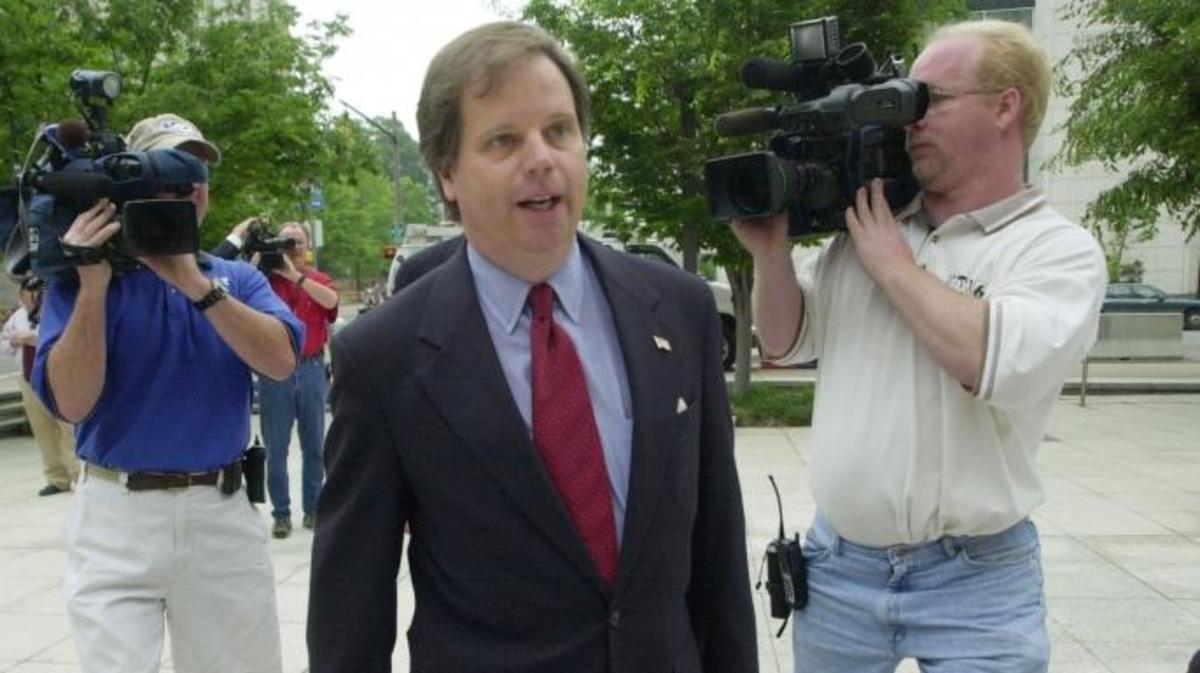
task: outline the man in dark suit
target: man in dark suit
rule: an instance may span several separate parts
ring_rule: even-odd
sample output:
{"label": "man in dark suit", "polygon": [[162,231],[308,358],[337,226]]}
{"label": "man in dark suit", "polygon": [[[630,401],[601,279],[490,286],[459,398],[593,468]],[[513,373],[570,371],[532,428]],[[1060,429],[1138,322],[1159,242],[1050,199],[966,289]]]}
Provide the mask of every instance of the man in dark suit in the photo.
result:
{"label": "man in dark suit", "polygon": [[587,89],[569,56],[541,29],[505,21],[474,28],[447,45],[430,64],[417,111],[421,145],[450,213],[462,222],[467,242],[382,306],[347,327],[333,340],[333,419],[326,446],[328,477],[319,505],[311,578],[308,645],[312,673],[388,672],[396,634],[396,585],[405,524],[410,528],[409,569],[417,607],[407,637],[412,671],[467,673],[753,673],[757,663],[742,506],[732,447],[732,425],[720,359],[720,330],[713,299],[700,278],[609,249],[576,233],[586,193]]}

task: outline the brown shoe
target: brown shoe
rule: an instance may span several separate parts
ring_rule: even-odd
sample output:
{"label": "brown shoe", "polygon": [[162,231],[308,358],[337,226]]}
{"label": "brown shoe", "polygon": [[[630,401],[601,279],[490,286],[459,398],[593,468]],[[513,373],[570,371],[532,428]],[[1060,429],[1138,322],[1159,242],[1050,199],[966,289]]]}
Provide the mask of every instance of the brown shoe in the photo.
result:
{"label": "brown shoe", "polygon": [[277,539],[283,539],[288,537],[292,531],[292,525],[289,517],[275,517],[274,524],[272,530],[273,537]]}
{"label": "brown shoe", "polygon": [[57,494],[70,492],[70,488],[63,488],[53,484],[48,484],[38,491],[38,496],[49,496]]}

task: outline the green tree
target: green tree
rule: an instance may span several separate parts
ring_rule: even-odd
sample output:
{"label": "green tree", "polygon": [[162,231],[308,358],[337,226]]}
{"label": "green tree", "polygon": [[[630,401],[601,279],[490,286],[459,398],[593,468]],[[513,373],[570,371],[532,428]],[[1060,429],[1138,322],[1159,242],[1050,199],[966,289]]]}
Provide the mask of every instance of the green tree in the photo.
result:
{"label": "green tree", "polygon": [[[374,139],[356,124],[328,115],[326,105],[332,88],[321,72],[322,62],[334,53],[336,40],[348,34],[344,16],[312,24],[301,35],[297,11],[284,0],[236,1],[218,4],[195,0],[69,0],[59,3],[13,0],[0,6],[0,82],[0,145],[10,159],[0,163],[0,179],[7,180],[24,156],[40,123],[77,115],[65,84],[71,71],[79,67],[116,71],[124,79],[124,93],[111,112],[110,126],[123,133],[138,119],[163,112],[183,113],[223,150],[222,162],[212,173],[213,206],[201,233],[205,248],[218,241],[232,225],[250,215],[266,214],[276,221],[311,218],[308,199],[312,185],[346,185],[365,191],[361,200],[334,197],[324,212],[326,244],[334,249],[333,259],[344,272],[351,263],[338,260],[337,250],[356,250],[355,241],[374,234],[379,244],[389,240],[390,210],[371,221],[369,203],[392,199],[389,165],[380,162]],[[350,210],[345,218],[337,211],[344,205]]]}
{"label": "green tree", "polygon": [[[374,281],[379,273],[385,271],[389,261],[382,256],[383,245],[392,242],[392,226],[395,220],[394,185],[392,167],[392,141],[376,127],[347,113],[334,118],[332,135],[339,150],[336,154],[350,163],[358,162],[361,166],[352,174],[340,176],[326,186],[325,231],[337,233],[327,237],[328,242],[322,257],[322,265],[339,277],[353,278],[359,288]],[[401,184],[404,195],[405,222],[436,222],[438,212],[431,187],[415,142],[398,123],[393,129],[390,119],[376,118],[374,122],[397,134],[401,147]]]}
{"label": "green tree", "polygon": [[1200,4],[1184,0],[1073,0],[1062,17],[1079,25],[1081,33],[1071,51],[1057,65],[1057,92],[1071,100],[1063,144],[1047,167],[1076,166],[1095,161],[1114,174],[1125,173],[1119,183],[1102,191],[1086,210],[1084,220],[1096,233],[1109,257],[1110,276],[1117,276],[1127,241],[1150,239],[1157,234],[1160,214],[1164,213],[1178,220],[1189,237],[1200,231],[1200,78],[1194,65],[1200,58]]}
{"label": "green tree", "polygon": [[[404,127],[403,123],[388,117],[374,117],[375,123],[387,130],[399,140],[400,152],[401,174],[411,179],[416,183],[423,183],[432,187],[428,173],[425,168],[424,161],[417,142]],[[376,142],[390,174],[391,174],[392,139],[374,127],[370,131]]]}
{"label": "green tree", "polygon": [[80,40],[78,16],[68,7],[36,0],[6,0],[0,7],[0,92],[0,144],[5,158],[0,163],[0,184],[8,184],[14,174],[14,170],[23,163],[39,124],[69,116],[74,109],[67,84],[70,73],[94,57],[98,52]]}
{"label": "green tree", "polygon": [[385,172],[394,180],[396,171],[393,165],[394,143],[399,145],[399,172],[402,178],[403,210],[403,225],[414,223],[435,224],[440,221],[440,207],[436,192],[417,143],[398,120],[392,117],[375,117],[372,123],[365,127],[374,139]]}
{"label": "green tree", "polygon": [[923,20],[935,21],[962,7],[956,0],[838,1],[784,2],[780,0],[531,0],[524,14],[572,47],[588,78],[592,96],[592,214],[622,237],[657,237],[675,241],[684,253],[685,268],[696,271],[700,249],[709,250],[730,278],[738,324],[737,353],[738,390],[749,386],[751,263],[725,223],[714,221],[708,212],[701,169],[706,159],[760,147],[765,138],[719,139],[711,126],[716,115],[739,108],[784,103],[783,95],[750,91],[739,82],[739,67],[750,57],[788,58],[787,26],[794,21],[835,13],[840,15],[844,42],[866,41],[878,57],[894,52],[910,57],[915,54]]}
{"label": "green tree", "polygon": [[305,219],[312,182],[330,182],[370,161],[369,145],[351,142],[325,119],[325,105],[332,88],[320,71],[322,60],[333,52],[332,41],[348,33],[343,16],[320,26],[315,35],[295,36],[292,31],[299,14],[285,2],[270,0],[251,13],[243,3],[233,3],[209,8],[180,48],[166,53],[153,69],[151,85],[140,95],[134,95],[119,108],[120,128],[127,128],[136,119],[167,111],[183,113],[222,148],[222,162],[212,173],[213,206],[204,232],[206,244],[222,237],[231,225],[252,214],[269,213],[277,219]]}

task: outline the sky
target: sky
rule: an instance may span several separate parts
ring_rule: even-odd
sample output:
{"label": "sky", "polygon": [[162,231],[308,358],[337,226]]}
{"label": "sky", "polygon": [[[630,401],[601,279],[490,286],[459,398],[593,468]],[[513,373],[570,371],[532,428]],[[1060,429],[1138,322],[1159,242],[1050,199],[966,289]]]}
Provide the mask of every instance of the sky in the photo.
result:
{"label": "sky", "polygon": [[[301,13],[300,27],[313,20],[330,20],[338,13],[347,14],[352,34],[338,40],[338,52],[324,63],[324,71],[335,87],[335,99],[344,100],[367,115],[388,117],[394,111],[410,135],[416,139],[415,111],[425,70],[434,54],[445,44],[461,33],[479,24],[504,18],[517,18],[523,2],[519,0],[433,0],[429,2],[414,2],[409,0],[290,0]],[[330,108],[337,114],[345,108],[334,99]]]}

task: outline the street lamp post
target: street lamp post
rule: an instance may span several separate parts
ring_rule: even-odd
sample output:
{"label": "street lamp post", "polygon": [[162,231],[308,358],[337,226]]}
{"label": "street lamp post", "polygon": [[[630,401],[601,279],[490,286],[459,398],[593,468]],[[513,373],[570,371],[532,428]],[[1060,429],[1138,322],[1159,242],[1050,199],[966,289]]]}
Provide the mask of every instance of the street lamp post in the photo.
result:
{"label": "street lamp post", "polygon": [[[392,149],[392,167],[394,179],[395,214],[395,225],[393,229],[393,237],[399,236],[402,240],[405,228],[404,209],[404,199],[401,168],[400,141],[396,133],[391,129],[385,127],[347,102],[339,99],[342,105],[359,116],[383,134],[390,140]],[[398,129],[399,125],[395,111],[391,111],[392,129]],[[397,239],[394,243],[401,242]]]}

